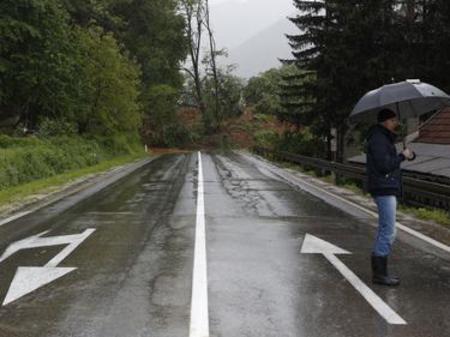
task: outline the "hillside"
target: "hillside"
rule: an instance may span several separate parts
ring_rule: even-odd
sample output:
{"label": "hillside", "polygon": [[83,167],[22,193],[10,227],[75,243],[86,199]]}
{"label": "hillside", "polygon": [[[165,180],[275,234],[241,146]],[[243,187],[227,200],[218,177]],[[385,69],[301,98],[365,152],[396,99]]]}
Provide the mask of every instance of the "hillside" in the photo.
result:
{"label": "hillside", "polygon": [[229,51],[229,58],[222,60],[222,64],[233,64],[237,66],[236,73],[237,75],[245,78],[249,78],[258,74],[271,68],[280,66],[279,59],[288,59],[292,57],[291,53],[291,49],[284,34],[293,34],[297,32],[297,29],[288,19],[284,18],[278,21],[249,39],[237,47]]}

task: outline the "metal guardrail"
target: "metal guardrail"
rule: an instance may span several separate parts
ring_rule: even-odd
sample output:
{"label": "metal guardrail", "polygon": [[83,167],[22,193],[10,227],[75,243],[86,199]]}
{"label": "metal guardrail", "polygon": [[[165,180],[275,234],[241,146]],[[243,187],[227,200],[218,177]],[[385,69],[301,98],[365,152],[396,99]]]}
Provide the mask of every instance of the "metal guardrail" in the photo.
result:
{"label": "metal guardrail", "polygon": [[[418,206],[428,206],[442,209],[450,211],[450,178],[447,183],[446,177],[435,177],[419,174],[421,173],[409,173],[404,170],[402,175],[403,191],[402,201],[407,204]],[[327,172],[332,172],[339,176],[353,179],[359,181],[362,185],[364,190],[366,190],[366,173],[364,165],[350,164],[344,164],[311,157],[294,154],[287,152],[281,152],[259,147],[255,147],[254,151],[259,154],[264,156],[271,155],[273,158],[302,165]]]}

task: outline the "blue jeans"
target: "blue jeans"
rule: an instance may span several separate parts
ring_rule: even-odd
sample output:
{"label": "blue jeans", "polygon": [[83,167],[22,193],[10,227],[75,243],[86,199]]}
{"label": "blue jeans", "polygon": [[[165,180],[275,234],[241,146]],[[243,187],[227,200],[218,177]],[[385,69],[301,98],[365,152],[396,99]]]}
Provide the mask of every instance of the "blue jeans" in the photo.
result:
{"label": "blue jeans", "polygon": [[391,252],[391,248],[396,236],[396,216],[397,200],[396,196],[378,196],[374,197],[374,200],[377,205],[378,209],[378,213],[379,217],[378,222],[379,223],[378,228],[377,236],[373,250],[373,254],[377,256],[388,256]]}

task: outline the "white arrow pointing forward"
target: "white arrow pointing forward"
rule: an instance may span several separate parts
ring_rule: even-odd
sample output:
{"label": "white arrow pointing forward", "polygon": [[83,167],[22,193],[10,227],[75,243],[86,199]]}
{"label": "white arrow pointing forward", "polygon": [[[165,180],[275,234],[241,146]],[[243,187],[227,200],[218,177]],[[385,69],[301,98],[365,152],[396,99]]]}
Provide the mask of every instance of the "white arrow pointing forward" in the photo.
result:
{"label": "white arrow pointing forward", "polygon": [[0,258],[0,263],[19,251],[25,249],[63,245],[68,245],[64,249],[43,267],[19,267],[15,275],[2,305],[4,306],[61,277],[77,269],[78,268],[56,267],[70,254],[85,240],[96,230],[94,229],[86,229],[83,233],[74,235],[69,235],[53,237],[43,237],[48,231],[30,237],[16,242],[12,244],[8,247]]}
{"label": "white arrow pointing forward", "polygon": [[353,286],[367,301],[388,323],[396,325],[404,325],[408,324],[376,294],[364,283],[343,263],[334,254],[351,254],[351,253],[316,237],[308,234],[306,234],[302,247],[301,253],[308,254],[322,254]]}

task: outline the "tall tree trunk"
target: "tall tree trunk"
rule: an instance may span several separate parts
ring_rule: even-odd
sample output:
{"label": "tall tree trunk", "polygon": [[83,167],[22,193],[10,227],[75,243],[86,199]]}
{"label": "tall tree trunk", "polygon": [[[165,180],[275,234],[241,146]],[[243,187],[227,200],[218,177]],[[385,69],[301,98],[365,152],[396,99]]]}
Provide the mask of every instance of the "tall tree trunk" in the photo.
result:
{"label": "tall tree trunk", "polygon": [[205,0],[205,26],[208,33],[209,40],[210,54],[210,59],[209,61],[213,77],[214,91],[214,116],[215,122],[214,129],[218,129],[222,121],[222,117],[220,112],[219,99],[219,82],[217,69],[216,56],[217,56],[216,51],[216,45],[212,29],[210,23],[210,19],[209,0]]}
{"label": "tall tree trunk", "polygon": [[205,118],[206,112],[206,107],[204,101],[201,79],[200,66],[201,60],[200,62],[201,43],[203,28],[203,11],[202,0],[182,0],[181,3],[186,20],[186,34],[188,38],[188,43],[189,55],[192,67],[192,71],[188,69],[185,69],[192,78],[194,82],[195,92],[195,99],[203,119]]}

